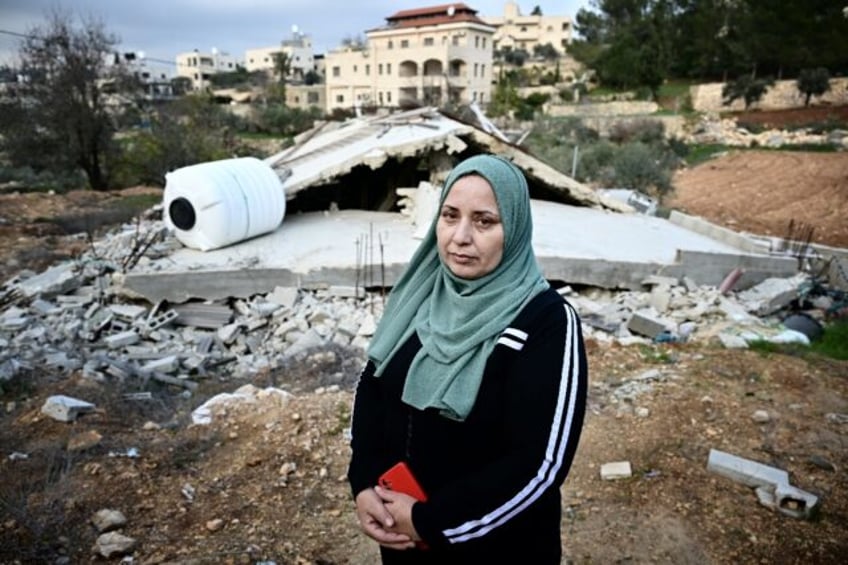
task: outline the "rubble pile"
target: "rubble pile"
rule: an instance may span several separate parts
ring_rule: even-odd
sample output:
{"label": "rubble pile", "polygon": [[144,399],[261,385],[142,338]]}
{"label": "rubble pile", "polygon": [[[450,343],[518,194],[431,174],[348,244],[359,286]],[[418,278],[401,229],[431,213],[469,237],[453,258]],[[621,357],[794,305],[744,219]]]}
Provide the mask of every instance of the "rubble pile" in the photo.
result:
{"label": "rubble pile", "polygon": [[[0,289],[0,380],[8,380],[21,372],[45,368],[66,373],[78,371],[91,380],[151,379],[192,391],[205,376],[239,379],[283,367],[294,358],[306,356],[333,345],[358,353],[360,362],[383,308],[383,296],[355,287],[331,287],[309,290],[281,286],[264,295],[210,302],[166,303],[151,304],[126,291],[121,284],[129,256],[136,265],[164,256],[180,245],[165,231],[161,221],[152,220],[108,234],[80,258],[55,265],[40,274],[23,271]],[[644,281],[645,292],[613,291],[591,288],[578,292],[568,287],[558,289],[579,309],[586,335],[600,341],[617,341],[623,344],[718,339],[727,347],[744,347],[752,340],[796,341],[809,343],[809,333],[785,327],[780,321],[809,278],[801,273],[790,279],[770,279],[741,293],[699,285],[690,280],[655,276]]]}

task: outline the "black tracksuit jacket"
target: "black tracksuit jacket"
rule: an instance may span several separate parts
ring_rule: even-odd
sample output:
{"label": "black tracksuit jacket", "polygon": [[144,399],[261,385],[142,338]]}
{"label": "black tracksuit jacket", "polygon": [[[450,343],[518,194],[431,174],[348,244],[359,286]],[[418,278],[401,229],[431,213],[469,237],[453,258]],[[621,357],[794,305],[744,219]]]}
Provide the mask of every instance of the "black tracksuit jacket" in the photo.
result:
{"label": "black tracksuit jacket", "polygon": [[356,394],[352,425],[352,455],[348,475],[354,496],[362,490],[375,485],[380,474],[399,461],[406,460],[428,496],[428,501],[415,503],[412,515],[414,526],[430,549],[399,551],[381,549],[384,563],[495,563],[560,564],[561,554],[560,530],[561,512],[560,488],[573,460],[584,418],[587,387],[587,365],[578,315],[557,292],[550,288],[532,299],[502,334],[488,360],[474,408],[463,423],[443,417],[435,409],[417,410],[400,401],[407,371],[421,344],[416,334],[393,356],[381,377],[374,377],[374,364],[369,362],[361,375]]}

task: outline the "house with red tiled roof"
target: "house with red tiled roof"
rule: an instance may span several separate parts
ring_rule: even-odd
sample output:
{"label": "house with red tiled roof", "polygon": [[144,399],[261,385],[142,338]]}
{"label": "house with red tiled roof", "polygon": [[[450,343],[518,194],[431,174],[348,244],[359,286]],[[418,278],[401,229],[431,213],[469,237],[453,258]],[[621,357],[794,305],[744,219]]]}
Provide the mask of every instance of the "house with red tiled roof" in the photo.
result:
{"label": "house with red tiled roof", "polygon": [[478,16],[478,11],[461,2],[399,11],[385,18],[385,25],[365,31],[367,40],[364,45],[349,45],[326,54],[327,110],[367,107],[401,108],[410,106],[478,103],[484,107],[490,100],[493,77],[493,35],[496,29]]}

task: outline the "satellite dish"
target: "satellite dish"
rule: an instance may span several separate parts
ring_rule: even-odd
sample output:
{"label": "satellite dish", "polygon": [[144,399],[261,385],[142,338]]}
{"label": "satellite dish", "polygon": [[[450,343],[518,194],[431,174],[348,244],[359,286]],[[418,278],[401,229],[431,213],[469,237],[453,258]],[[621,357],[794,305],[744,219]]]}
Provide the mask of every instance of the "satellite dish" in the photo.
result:
{"label": "satellite dish", "polygon": [[454,16],[455,12],[455,7],[452,5],[447,8],[447,15],[450,17]]}
{"label": "satellite dish", "polygon": [[138,58],[144,60],[146,55],[144,51],[137,51],[136,54]]}
{"label": "satellite dish", "polygon": [[293,24],[291,27],[292,32],[293,34],[297,34],[299,30],[298,26],[297,24]]}
{"label": "satellite dish", "polygon": [[214,55],[217,55],[218,53],[218,49],[216,47],[212,47],[211,49],[211,53]]}

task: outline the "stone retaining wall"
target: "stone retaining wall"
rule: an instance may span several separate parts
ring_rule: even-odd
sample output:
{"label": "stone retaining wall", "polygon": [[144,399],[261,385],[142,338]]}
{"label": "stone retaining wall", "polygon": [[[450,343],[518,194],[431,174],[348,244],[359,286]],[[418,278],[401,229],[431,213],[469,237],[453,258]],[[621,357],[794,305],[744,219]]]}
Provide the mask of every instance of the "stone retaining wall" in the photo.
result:
{"label": "stone retaining wall", "polygon": [[[725,83],[707,83],[689,87],[694,110],[704,112],[744,111],[744,101],[740,99],[735,100],[731,105],[722,105],[722,90]],[[795,80],[783,80],[777,82],[767,90],[760,102],[756,103],[751,107],[763,110],[774,110],[804,107],[804,95],[798,91]],[[821,97],[813,97],[810,105],[848,105],[848,78],[837,78],[830,81],[831,89]]]}

